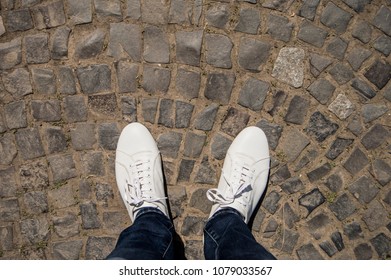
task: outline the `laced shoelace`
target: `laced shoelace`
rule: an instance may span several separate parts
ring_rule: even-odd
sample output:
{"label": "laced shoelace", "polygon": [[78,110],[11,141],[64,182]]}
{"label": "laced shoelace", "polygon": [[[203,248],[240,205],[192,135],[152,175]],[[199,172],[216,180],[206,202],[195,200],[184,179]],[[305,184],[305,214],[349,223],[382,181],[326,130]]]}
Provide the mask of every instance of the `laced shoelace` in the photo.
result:
{"label": "laced shoelace", "polygon": [[145,202],[153,203],[162,200],[166,199],[166,197],[160,198],[156,198],[152,196],[152,180],[151,173],[150,160],[145,161],[139,161],[134,164],[130,166],[133,181],[132,179],[130,183],[127,179],[126,181],[125,194],[126,201],[132,206],[139,207]]}
{"label": "laced shoelace", "polygon": [[[251,182],[253,175],[255,171],[251,169],[243,163],[236,162],[234,163],[232,179],[230,179],[223,171],[222,175],[225,181],[229,188],[229,192],[223,195],[217,188],[209,189],[206,194],[208,199],[213,202],[222,205],[227,205],[233,203],[235,200],[244,195],[252,190]],[[236,201],[246,207],[247,198],[243,200],[238,200]]]}

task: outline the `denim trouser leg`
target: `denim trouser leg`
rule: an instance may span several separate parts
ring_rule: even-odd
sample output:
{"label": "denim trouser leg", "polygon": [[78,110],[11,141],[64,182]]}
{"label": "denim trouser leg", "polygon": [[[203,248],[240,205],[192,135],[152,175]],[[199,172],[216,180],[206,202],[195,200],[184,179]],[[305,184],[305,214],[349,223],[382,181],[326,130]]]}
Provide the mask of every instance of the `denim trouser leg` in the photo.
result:
{"label": "denim trouser leg", "polygon": [[276,258],[256,241],[247,225],[240,214],[234,208],[228,208],[218,211],[207,223],[204,230],[204,249],[205,259],[209,260],[212,259],[255,260],[273,260]]}
{"label": "denim trouser leg", "polygon": [[156,259],[175,259],[174,240],[176,234],[172,223],[169,218],[160,211],[154,208],[146,207],[139,211],[133,225],[124,230],[120,235],[115,248],[106,259],[146,260]]}

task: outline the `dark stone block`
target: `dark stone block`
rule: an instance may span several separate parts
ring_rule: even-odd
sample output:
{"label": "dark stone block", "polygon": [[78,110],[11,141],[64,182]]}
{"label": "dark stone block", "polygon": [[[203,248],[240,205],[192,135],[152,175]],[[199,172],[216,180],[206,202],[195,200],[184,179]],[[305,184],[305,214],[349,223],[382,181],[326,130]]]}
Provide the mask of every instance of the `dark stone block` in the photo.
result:
{"label": "dark stone block", "polygon": [[310,243],[302,246],[296,251],[299,258],[299,259],[304,260],[323,260],[323,258],[313,245]]}
{"label": "dark stone block", "polygon": [[53,95],[55,94],[57,90],[56,85],[56,78],[53,70],[52,69],[44,68],[33,68],[31,71],[35,92],[41,94]]}
{"label": "dark stone block", "polygon": [[15,168],[13,167],[8,167],[5,169],[0,169],[0,196],[2,199],[6,197],[11,197],[16,195],[16,192],[18,188],[18,186],[15,179]]}
{"label": "dark stone block", "polygon": [[336,159],[339,155],[343,152],[352,144],[354,140],[352,139],[346,139],[337,137],[337,139],[335,140],[326,154],[326,157],[332,160]]}
{"label": "dark stone block", "polygon": [[330,257],[331,257],[337,253],[338,251],[334,244],[328,241],[324,241],[319,244],[319,245],[322,250]]}
{"label": "dark stone block", "polygon": [[68,122],[79,122],[86,121],[88,113],[86,103],[85,105],[84,97],[82,96],[76,95],[78,96],[68,96],[64,98],[64,109],[66,118]]}
{"label": "dark stone block", "polygon": [[199,91],[200,90],[201,76],[199,73],[179,68],[177,72],[176,81],[176,88],[180,94],[184,97],[188,99],[192,99],[198,97]]}
{"label": "dark stone block", "polygon": [[299,205],[303,206],[304,207],[308,210],[308,212],[307,216],[315,209],[326,201],[325,197],[323,195],[319,190],[318,187],[310,192],[304,195],[299,198]]}
{"label": "dark stone block", "polygon": [[27,63],[31,64],[42,63],[47,63],[50,59],[50,55],[48,45],[48,36],[45,32],[44,34],[40,34],[25,36],[24,39],[24,43],[26,50],[26,59]]}
{"label": "dark stone block", "polygon": [[149,93],[167,93],[170,84],[171,78],[171,73],[170,69],[145,65],[143,71],[143,81],[142,85],[145,91]]}
{"label": "dark stone block", "polygon": [[231,56],[231,52],[233,47],[233,43],[231,42],[230,38],[224,35],[214,34],[208,34],[205,36],[206,58],[207,63],[216,67],[223,68],[227,69],[232,68]]}
{"label": "dark stone block", "polygon": [[267,94],[270,88],[269,83],[259,80],[251,78],[246,81],[245,85],[241,89],[239,98],[238,103],[243,106],[251,109],[255,111],[259,111],[261,110]]}
{"label": "dark stone block", "polygon": [[80,24],[89,23],[92,21],[92,2],[88,0],[68,0],[67,2],[68,6],[67,13],[70,22],[76,25]]}
{"label": "dark stone block", "polygon": [[205,97],[209,99],[220,103],[224,105],[229,103],[232,91],[236,78],[233,73],[218,73],[209,73],[207,76],[207,81],[204,93]]}
{"label": "dark stone block", "polygon": [[100,18],[111,17],[121,19],[122,17],[121,8],[121,4],[120,0],[113,0],[109,1],[105,0],[94,0],[95,11],[99,19]]}
{"label": "dark stone block", "polygon": [[381,89],[387,84],[391,77],[391,65],[387,62],[383,62],[379,60],[376,60],[369,69],[365,72],[364,76],[379,89]]}
{"label": "dark stone block", "polygon": [[110,237],[96,237],[90,236],[89,238],[88,236],[85,252],[85,258],[91,260],[102,260],[106,258],[113,250],[115,247],[116,242],[116,238]]}
{"label": "dark stone block", "polygon": [[343,2],[358,13],[359,13],[363,12],[366,6],[367,5],[371,3],[371,0],[343,0]]}
{"label": "dark stone block", "polygon": [[101,29],[96,29],[96,30],[83,36],[76,42],[75,57],[77,59],[86,59],[93,58],[100,54],[102,52],[106,35],[105,31]]}
{"label": "dark stone block", "polygon": [[287,164],[284,164],[284,165],[278,168],[276,172],[271,175],[270,180],[272,184],[278,185],[280,184],[291,177],[291,173],[290,172]]}
{"label": "dark stone block", "polygon": [[136,98],[128,96],[123,96],[121,99],[121,106],[123,117],[128,123],[135,122],[137,121],[137,102]]}
{"label": "dark stone block", "polygon": [[269,213],[274,214],[278,209],[280,205],[278,203],[281,197],[282,196],[275,191],[273,191],[266,195],[266,196],[262,204],[262,205]]}
{"label": "dark stone block", "polygon": [[62,182],[75,177],[77,176],[77,172],[75,164],[72,155],[68,154],[66,155],[59,155],[51,156],[48,158],[49,164],[51,168],[54,182],[57,183]]}
{"label": "dark stone block", "polygon": [[326,179],[325,185],[333,192],[336,193],[340,191],[342,187],[344,182],[343,181],[342,177],[338,174],[334,174],[332,175]]}
{"label": "dark stone block", "polygon": [[389,130],[380,124],[375,124],[363,137],[361,141],[361,142],[364,146],[366,149],[371,150],[375,149],[382,145],[388,138],[390,134]]}
{"label": "dark stone block", "polygon": [[247,113],[240,112],[240,111],[236,109],[231,107],[230,109],[229,107],[227,114],[224,119],[222,124],[221,129],[225,133],[234,137],[237,135],[246,127],[250,117]]}
{"label": "dark stone block", "polygon": [[[14,233],[13,226],[3,226],[1,227],[0,228],[0,234],[2,237],[2,239],[0,241],[0,245],[3,251],[9,251],[13,249],[14,247]],[[3,256],[4,258],[4,255]]]}
{"label": "dark stone block", "polygon": [[180,164],[178,176],[178,182],[189,182],[195,163],[195,161],[194,160],[182,159]]}
{"label": "dark stone block", "polygon": [[195,31],[189,31],[191,32],[184,31],[180,31],[176,33],[176,58],[178,63],[180,63],[195,66],[199,66],[200,64],[201,53],[201,49],[203,37],[203,30],[197,30]]}
{"label": "dark stone block", "polygon": [[269,147],[273,150],[275,150],[278,145],[282,132],[282,127],[276,124],[270,123],[265,120],[262,120],[255,125],[260,128],[264,131],[264,132],[268,140]]}
{"label": "dark stone block", "polygon": [[3,61],[0,65],[0,70],[6,70],[11,69],[22,62],[22,41],[19,37],[9,42],[4,43],[0,43],[0,61]]}
{"label": "dark stone block", "polygon": [[81,89],[84,93],[89,94],[98,93],[111,90],[111,71],[109,66],[104,64],[98,64],[96,65],[92,65],[84,67],[80,67],[76,70],[78,78],[80,83]]}
{"label": "dark stone block", "polygon": [[346,58],[347,58],[347,60],[353,69],[353,70],[358,71],[361,67],[364,62],[372,55],[372,51],[369,50],[363,47],[354,47],[348,54]]}
{"label": "dark stone block", "polygon": [[5,89],[12,94],[15,99],[18,100],[29,94],[33,93],[30,81],[30,75],[28,71],[24,68],[18,68],[7,74],[5,73],[4,73],[2,79],[4,86]]}
{"label": "dark stone block", "polygon": [[355,78],[352,82],[351,86],[362,96],[367,99],[371,99],[375,97],[376,95],[376,91],[375,91],[365,82],[358,78]]}
{"label": "dark stone block", "polygon": [[219,133],[213,137],[211,147],[211,153],[214,158],[220,160],[224,159],[227,151],[232,142],[233,141]]}
{"label": "dark stone block", "polygon": [[352,15],[344,10],[340,8],[333,3],[329,2],[323,11],[320,19],[321,23],[328,27],[333,29],[338,33],[340,34],[345,32],[352,17]]}
{"label": "dark stone block", "polygon": [[328,163],[326,163],[321,166],[307,173],[307,177],[308,177],[311,183],[315,181],[319,180],[326,176],[331,170],[332,168],[330,164]]}
{"label": "dark stone block", "polygon": [[261,21],[259,10],[250,8],[245,8],[240,10],[239,15],[239,20],[237,24],[233,30],[237,31],[250,34],[257,34]]}
{"label": "dark stone block", "polygon": [[245,38],[241,38],[240,43],[238,55],[238,62],[241,67],[245,69],[250,71],[259,72],[261,65],[267,61],[270,52],[271,46],[267,43],[259,40],[243,37]]}
{"label": "dark stone block", "polygon": [[66,66],[62,66],[58,68],[58,73],[59,93],[63,94],[72,95],[76,93],[76,84],[73,69],[69,67]]}
{"label": "dark stone block", "polygon": [[387,58],[391,52],[391,39],[389,36],[383,35],[381,36],[379,36],[375,41],[373,45],[375,49],[379,51],[385,55]]}
{"label": "dark stone block", "polygon": [[360,224],[356,222],[352,222],[352,223],[344,225],[344,234],[348,236],[349,240],[353,240],[364,237]]}
{"label": "dark stone block", "polygon": [[362,216],[362,219],[368,227],[369,231],[374,231],[384,226],[386,226],[389,221],[389,213],[379,201],[375,200],[373,200],[368,206],[368,208],[364,213]]}
{"label": "dark stone block", "polygon": [[141,5],[140,0],[127,0],[126,4],[125,17],[128,18],[137,19],[135,20],[140,19],[141,15]]}
{"label": "dark stone block", "polygon": [[159,149],[164,157],[173,158],[177,158],[177,157],[182,140],[182,134],[177,132],[167,132],[162,134],[158,137],[157,144],[159,148]]}
{"label": "dark stone block", "polygon": [[144,99],[142,102],[142,114],[145,121],[150,123],[154,123],[155,121],[157,110],[159,100],[154,98],[155,99]]}
{"label": "dark stone block", "polygon": [[110,26],[110,35],[108,47],[107,55],[113,57],[117,60],[124,58],[128,59],[130,57],[134,61],[139,62],[141,61],[142,43],[142,36],[140,26],[135,24],[119,23],[111,23]]}
{"label": "dark stone block", "polygon": [[362,43],[366,44],[367,43],[371,40],[372,34],[372,26],[368,23],[364,21],[358,21],[358,22],[354,27],[352,32],[352,36],[355,38],[359,39]]}
{"label": "dark stone block", "polygon": [[53,33],[52,38],[50,42],[50,46],[51,54],[52,59],[66,59],[68,55],[68,45],[69,37],[71,30],[69,27],[65,26],[57,28],[55,32]]}
{"label": "dark stone block", "polygon": [[354,175],[364,168],[369,162],[368,159],[364,153],[358,148],[356,148],[352,153],[348,159],[343,165],[350,173]]}
{"label": "dark stone block", "polygon": [[48,241],[49,235],[49,224],[47,220],[44,216],[38,216],[40,217],[28,219],[20,221],[20,227],[21,233],[25,240],[30,244],[35,244]]}
{"label": "dark stone block", "polygon": [[216,178],[216,172],[211,165],[208,159],[208,157],[204,157],[199,165],[199,167],[198,171],[194,180],[196,183],[207,184],[215,184],[217,179]]}
{"label": "dark stone block", "polygon": [[329,43],[326,49],[328,53],[329,53],[336,58],[340,60],[343,60],[346,50],[348,46],[348,42],[338,37],[336,37]]}
{"label": "dark stone block", "polygon": [[384,186],[390,182],[391,180],[391,168],[389,164],[385,161],[381,159],[375,159],[372,164],[372,172],[376,180],[383,186]]}
{"label": "dark stone block", "polygon": [[194,121],[194,127],[197,129],[201,130],[208,131],[212,130],[217,114],[219,107],[220,106],[212,102],[212,104],[208,106],[198,113]]}
{"label": "dark stone block", "polygon": [[339,220],[343,220],[350,216],[351,215],[356,211],[356,208],[350,197],[345,193],[336,199],[336,201],[330,204],[329,207]]}
{"label": "dark stone block", "polygon": [[296,129],[291,129],[287,131],[286,138],[283,139],[280,144],[282,149],[284,158],[286,157],[286,161],[290,162],[294,161],[301,153],[310,143],[306,136]]}
{"label": "dark stone block", "polygon": [[391,36],[391,10],[384,5],[382,5],[380,9],[378,11],[373,20],[373,25],[380,29],[381,30],[386,34],[389,36]]}
{"label": "dark stone block", "polygon": [[295,223],[299,221],[300,219],[298,215],[294,212],[289,204],[290,203],[285,203],[283,207],[283,216],[285,225],[287,225],[289,229],[292,229],[294,227]]}
{"label": "dark stone block", "polygon": [[338,251],[342,251],[345,247],[341,233],[337,231],[337,232],[332,233],[330,237]]}
{"label": "dark stone block", "polygon": [[99,125],[98,130],[98,137],[99,143],[104,149],[111,150],[115,150],[117,146],[118,139],[120,134],[120,132],[116,123],[104,123]]}
{"label": "dark stone block", "polygon": [[197,134],[192,132],[188,132],[186,135],[184,146],[184,155],[188,157],[195,158],[199,157],[205,144],[206,140],[206,135],[204,134]]}
{"label": "dark stone block", "polygon": [[195,235],[199,235],[203,233],[204,223],[205,225],[204,219],[200,217],[192,216],[186,216],[183,223],[182,227],[181,234],[185,236]]}
{"label": "dark stone block", "polygon": [[88,202],[82,203],[81,202],[80,207],[82,222],[82,228],[85,229],[96,229],[101,227],[101,223],[99,219],[96,204],[90,201]]}
{"label": "dark stone block", "polygon": [[163,29],[153,26],[147,26],[144,31],[144,50],[143,54],[145,61],[152,63],[170,63],[170,48],[168,39],[168,35],[164,33]]}
{"label": "dark stone block", "polygon": [[46,3],[41,5],[35,6],[32,9],[36,29],[43,29],[56,27],[62,25],[66,23],[66,19],[64,11],[64,5],[63,1],[58,1],[47,4]]}
{"label": "dark stone block", "polygon": [[155,25],[163,25],[168,23],[169,8],[170,6],[168,2],[164,2],[157,0],[145,0],[141,6],[141,13],[142,17],[141,17],[143,22]]}
{"label": "dark stone block", "polygon": [[8,134],[1,135],[0,138],[0,164],[9,165],[12,163],[17,154],[17,150],[15,145],[14,142],[14,137],[12,134],[6,133]]}
{"label": "dark stone block", "polygon": [[290,254],[292,253],[296,245],[299,238],[299,234],[297,232],[289,230],[284,230],[277,240],[273,245],[273,248],[275,248],[284,252]]}
{"label": "dark stone block", "polygon": [[336,82],[340,85],[346,84],[348,82],[352,79],[354,78],[354,74],[350,67],[347,66],[341,63],[339,63],[337,64],[331,68],[329,72]]}
{"label": "dark stone block", "polygon": [[227,4],[217,3],[216,4],[209,6],[211,7],[207,9],[205,16],[206,20],[209,26],[210,25],[219,28],[224,28],[228,22],[230,14],[229,7]]}
{"label": "dark stone block", "polygon": [[160,102],[159,114],[158,123],[165,126],[170,128],[174,127],[174,101],[170,99],[162,99]]}
{"label": "dark stone block", "polygon": [[328,34],[328,32],[314,25],[310,22],[308,21],[304,21],[301,25],[297,37],[301,40],[314,46],[320,48],[322,47],[326,38]]}
{"label": "dark stone block", "polygon": [[364,105],[363,105],[361,110],[361,114],[364,120],[364,123],[368,123],[373,121],[377,119],[386,113],[389,109],[387,105],[379,104],[366,104]]}
{"label": "dark stone block", "polygon": [[136,64],[131,63],[123,60],[120,61],[115,63],[115,65],[117,76],[118,88],[120,93],[134,92],[137,90],[138,86],[138,78],[139,66]]}
{"label": "dark stone block", "polygon": [[371,243],[375,249],[380,259],[386,259],[390,258],[391,254],[391,239],[383,233],[381,233],[379,234],[370,240]]}
{"label": "dark stone block", "polygon": [[[332,96],[336,88],[333,84],[328,81],[328,80],[321,78],[312,83],[307,89],[311,94],[314,97],[322,104],[325,105],[329,100]],[[307,106],[305,107],[308,107],[308,103]]]}
{"label": "dark stone block", "polygon": [[27,115],[25,103],[24,101],[17,101],[6,104],[4,107],[4,113],[5,119],[8,129],[15,129],[27,127]]}
{"label": "dark stone block", "polygon": [[332,60],[330,58],[319,55],[315,53],[310,53],[310,70],[314,77],[318,77],[320,74],[322,72],[330,65],[332,64]]}
{"label": "dark stone block", "polygon": [[209,200],[205,199],[206,195],[206,193],[208,189],[202,188],[200,188],[193,192],[192,196],[191,194],[190,203],[190,207],[193,207],[200,210],[201,211],[206,214],[209,214],[211,211],[212,204]]}
{"label": "dark stone block", "polygon": [[192,114],[194,110],[194,105],[184,102],[180,101],[176,101],[175,123],[175,128],[185,128],[189,127],[192,116]]}
{"label": "dark stone block", "polygon": [[312,218],[307,222],[307,227],[311,235],[317,240],[318,240],[323,237],[326,233],[328,229],[328,227],[332,221],[331,220],[326,214],[322,213],[318,214]]}
{"label": "dark stone block", "polygon": [[48,122],[52,122],[61,120],[61,108],[59,100],[48,100],[42,101],[38,100],[35,100],[31,101],[32,114],[35,119]]}
{"label": "dark stone block", "polygon": [[366,204],[370,202],[375,198],[379,191],[379,190],[375,183],[372,179],[365,176],[362,176],[349,187],[349,190],[361,203]]}
{"label": "dark stone block", "polygon": [[292,4],[292,2],[288,0],[281,0],[277,1],[271,0],[266,0],[262,5],[263,7],[271,9],[280,11],[282,12],[287,10]]}
{"label": "dark stone block", "polygon": [[[95,194],[97,201],[101,203],[104,207],[107,207],[108,205],[109,200],[113,200],[114,198],[114,194],[111,185],[104,183],[97,183],[95,189]],[[95,155],[91,154],[94,158],[95,157],[101,158],[102,155],[99,155],[99,153],[95,153]],[[92,168],[95,169],[98,173],[102,174],[100,170],[96,170],[96,168]]]}
{"label": "dark stone block", "polygon": [[32,159],[43,156],[45,154],[40,137],[39,132],[37,128],[26,128],[22,129],[19,129],[15,134],[16,138],[16,142],[20,153],[25,160],[28,159]]}
{"label": "dark stone block", "polygon": [[29,192],[24,194],[23,196],[23,200],[25,207],[26,210],[28,214],[39,214],[48,212],[49,209],[48,204],[47,197],[45,193],[41,191],[32,191],[34,192]]}
{"label": "dark stone block", "polygon": [[49,153],[57,153],[66,150],[67,146],[67,140],[62,128],[58,127],[50,127],[45,129],[45,133],[47,146],[48,147],[47,149]]}
{"label": "dark stone block", "polygon": [[267,32],[273,38],[284,42],[288,42],[291,38],[292,32],[294,28],[294,25],[285,17],[269,14],[268,18],[267,27],[268,25]]}
{"label": "dark stone block", "polygon": [[297,124],[303,124],[305,118],[307,114],[307,113],[310,103],[308,100],[300,96],[296,95],[292,98],[292,99],[290,103],[286,114],[284,120],[287,122]]}
{"label": "dark stone block", "polygon": [[105,169],[104,165],[103,156],[101,152],[88,152],[90,153],[83,154],[82,157],[83,173],[87,176],[91,176],[89,175],[96,176],[104,176],[105,174]]}
{"label": "dark stone block", "polygon": [[305,0],[302,5],[298,11],[298,15],[302,17],[306,18],[310,20],[314,20],[316,13],[320,0]]}
{"label": "dark stone block", "polygon": [[[168,19],[169,23],[174,23],[182,25],[187,25],[191,24],[193,8],[193,1],[189,2],[180,0],[174,0],[172,1],[171,2],[170,9]],[[194,3],[195,6],[197,4],[195,3]]]}
{"label": "dark stone block", "polygon": [[28,30],[34,27],[33,21],[31,16],[30,11],[27,7],[22,9],[16,10],[11,10],[7,12],[6,30],[9,32],[24,31]]}
{"label": "dark stone block", "polygon": [[57,235],[62,238],[70,238],[70,237],[78,235],[80,232],[79,225],[78,216],[70,212],[66,212],[66,213],[58,215],[53,216],[53,222],[54,230]]}
{"label": "dark stone block", "polygon": [[273,99],[272,104],[273,102],[271,109],[268,110],[268,113],[272,116],[274,116],[278,111],[283,104],[286,99],[287,95],[284,91],[280,90],[277,90],[277,91],[273,93]]}
{"label": "dark stone block", "polygon": [[81,253],[83,245],[83,241],[81,240],[74,240],[70,241],[54,242],[53,245],[53,258],[57,260],[79,260],[80,258]]}
{"label": "dark stone block", "polygon": [[300,191],[304,189],[304,185],[302,181],[297,177],[294,177],[287,180],[283,183],[281,185],[281,189],[285,192],[289,194],[292,194]]}
{"label": "dark stone block", "polygon": [[9,199],[7,200],[4,199],[0,200],[0,221],[3,222],[15,222],[19,220],[20,219],[20,215],[19,204],[18,199]]}
{"label": "dark stone block", "polygon": [[361,243],[363,244],[360,244],[354,248],[354,253],[357,260],[368,260],[372,259],[372,255],[373,255],[371,247],[367,244],[365,243]]}
{"label": "dark stone block", "polygon": [[306,129],[306,131],[309,135],[314,137],[318,142],[322,142],[326,139],[331,135],[332,135],[338,130],[339,126],[338,124],[332,122],[326,118],[323,114],[319,112],[315,112],[310,118],[309,123]]}

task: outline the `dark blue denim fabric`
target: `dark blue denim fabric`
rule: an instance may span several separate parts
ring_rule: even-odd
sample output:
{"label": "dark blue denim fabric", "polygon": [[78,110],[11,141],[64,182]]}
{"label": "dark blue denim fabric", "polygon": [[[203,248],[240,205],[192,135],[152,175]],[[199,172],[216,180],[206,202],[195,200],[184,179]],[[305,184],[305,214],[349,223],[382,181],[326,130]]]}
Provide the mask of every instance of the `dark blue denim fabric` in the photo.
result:
{"label": "dark blue denim fabric", "polygon": [[[109,259],[143,260],[150,259],[184,259],[184,249],[181,243],[172,223],[169,218],[157,209],[147,207],[140,210],[133,224],[121,233],[115,248],[107,258]],[[235,209],[227,208],[217,212],[207,223],[204,230],[204,249],[205,259],[276,259],[264,247],[257,243],[248,227],[243,220],[239,213]]]}
{"label": "dark blue denim fabric", "polygon": [[250,230],[245,222],[239,212],[232,208],[226,208],[217,212],[210,218],[205,227],[204,232],[204,251],[205,259],[210,260],[275,260],[275,257],[256,241]]}

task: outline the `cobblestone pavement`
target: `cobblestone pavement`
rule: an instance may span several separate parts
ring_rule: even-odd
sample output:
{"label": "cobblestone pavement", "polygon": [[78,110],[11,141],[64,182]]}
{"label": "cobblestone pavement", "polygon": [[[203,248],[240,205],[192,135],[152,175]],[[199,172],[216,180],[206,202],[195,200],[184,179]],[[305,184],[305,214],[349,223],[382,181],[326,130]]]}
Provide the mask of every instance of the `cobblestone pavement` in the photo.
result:
{"label": "cobblestone pavement", "polygon": [[235,136],[246,126],[255,125],[263,128],[270,142],[272,166],[267,192],[251,227],[258,241],[280,259],[376,259],[391,258],[391,144],[390,139],[391,105],[391,0],[331,0],[243,0],[239,1],[175,0],[72,0],[57,1],[23,0],[0,0],[0,258],[5,259],[102,259],[111,251],[119,234],[130,222],[115,183],[114,162],[116,143],[121,130],[126,124],[137,120],[149,128],[161,149],[172,212],[177,230],[184,242],[188,259],[202,259],[202,231],[211,206],[205,196],[206,190],[216,186],[226,151]]}

